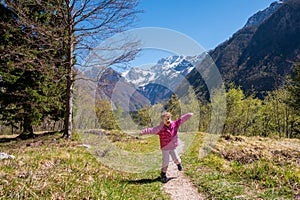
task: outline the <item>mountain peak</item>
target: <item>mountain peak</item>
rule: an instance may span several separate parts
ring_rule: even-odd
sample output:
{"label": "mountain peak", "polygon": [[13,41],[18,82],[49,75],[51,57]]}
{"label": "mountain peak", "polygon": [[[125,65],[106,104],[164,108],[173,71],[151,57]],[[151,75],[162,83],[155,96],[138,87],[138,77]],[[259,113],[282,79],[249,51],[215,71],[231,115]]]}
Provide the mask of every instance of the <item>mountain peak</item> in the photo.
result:
{"label": "mountain peak", "polygon": [[279,0],[272,3],[271,3],[269,7],[263,10],[259,11],[255,14],[249,18],[244,27],[254,26],[258,26],[274,13],[278,8],[282,6],[282,4],[289,0]]}
{"label": "mountain peak", "polygon": [[170,56],[165,58],[161,58],[157,63],[148,69],[131,68],[129,71],[122,73],[122,75],[127,81],[136,86],[139,87],[149,83],[153,83],[157,81],[157,79],[161,79],[162,76],[167,77],[171,75],[174,76],[175,74],[180,75],[178,74],[185,75],[191,71],[193,67],[193,63],[190,63],[193,61],[189,61],[194,57],[190,56],[183,56],[173,55],[175,56]]}
{"label": "mountain peak", "polygon": [[148,69],[142,69],[132,68],[130,71],[122,73],[122,75],[126,80],[126,81],[132,85],[152,103],[150,104],[154,104],[163,100],[168,99],[172,92],[171,91],[176,89],[181,82],[183,78],[193,70],[197,63],[203,59],[204,55],[201,55],[194,56],[182,56],[175,55],[159,59],[156,64],[152,66]]}

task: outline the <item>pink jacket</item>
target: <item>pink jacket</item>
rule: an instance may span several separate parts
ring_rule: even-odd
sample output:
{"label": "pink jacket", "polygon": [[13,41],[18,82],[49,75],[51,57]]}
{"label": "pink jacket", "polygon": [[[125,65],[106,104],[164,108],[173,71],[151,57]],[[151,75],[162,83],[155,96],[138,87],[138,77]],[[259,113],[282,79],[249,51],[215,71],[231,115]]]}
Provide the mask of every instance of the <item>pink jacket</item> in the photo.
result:
{"label": "pink jacket", "polygon": [[178,145],[178,137],[177,132],[179,127],[190,118],[193,114],[194,113],[188,113],[183,115],[176,120],[171,122],[170,126],[168,127],[162,122],[161,121],[160,125],[152,128],[149,128],[143,129],[141,133],[144,134],[158,134],[160,138],[160,148],[163,150],[170,150],[175,149]]}

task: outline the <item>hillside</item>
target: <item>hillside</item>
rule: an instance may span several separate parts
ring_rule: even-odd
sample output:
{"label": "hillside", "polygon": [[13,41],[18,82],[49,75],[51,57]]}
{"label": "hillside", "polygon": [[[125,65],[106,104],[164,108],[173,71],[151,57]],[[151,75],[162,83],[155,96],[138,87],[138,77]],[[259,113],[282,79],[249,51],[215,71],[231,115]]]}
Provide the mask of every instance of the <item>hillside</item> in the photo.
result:
{"label": "hillside", "polygon": [[300,42],[299,38],[300,32],[300,1],[294,0],[289,0],[282,4],[273,14],[257,25],[248,26],[240,30],[236,33],[227,41],[217,47],[217,48],[210,52],[210,54],[220,71],[226,83],[233,82],[237,85],[240,85],[246,91],[250,91],[254,89],[262,94],[266,91],[274,90],[284,83],[287,75],[290,74],[294,62],[296,62],[300,53]]}
{"label": "hillside", "polygon": [[103,73],[99,79],[98,82],[96,94],[98,99],[99,98],[105,100],[109,99],[112,100],[113,106],[115,107],[120,104],[122,108],[126,111],[135,111],[140,108],[143,107],[149,103],[148,99],[138,92],[134,86],[126,81],[122,75],[111,68],[107,68]]}
{"label": "hillside", "polygon": [[61,134],[40,135],[34,139],[26,140],[17,140],[0,138],[0,153],[4,152],[16,157],[13,159],[0,159],[0,199],[102,199],[138,199],[142,198],[147,199],[153,198],[162,199],[168,199],[167,195],[161,192],[161,187],[162,184],[158,178],[158,173],[153,171],[140,174],[132,174],[112,170],[97,161],[95,157],[90,154],[86,147],[82,145],[82,142],[74,137],[72,142],[61,139]]}

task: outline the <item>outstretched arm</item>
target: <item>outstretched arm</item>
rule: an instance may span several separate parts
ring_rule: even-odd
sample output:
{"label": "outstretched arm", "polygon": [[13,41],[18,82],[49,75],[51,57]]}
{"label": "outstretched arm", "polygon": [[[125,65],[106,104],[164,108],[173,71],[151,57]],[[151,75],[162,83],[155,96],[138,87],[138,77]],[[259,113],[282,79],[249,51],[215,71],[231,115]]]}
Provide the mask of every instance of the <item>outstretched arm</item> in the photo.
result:
{"label": "outstretched arm", "polygon": [[190,119],[193,114],[194,113],[188,113],[186,114],[185,114],[180,117],[176,120],[177,122],[178,124],[179,122],[179,126],[183,124],[185,122]]}
{"label": "outstretched arm", "polygon": [[164,124],[163,123],[162,121],[160,124],[161,125],[151,128],[147,128],[142,130],[141,132],[142,136],[144,134],[156,134],[162,129]]}

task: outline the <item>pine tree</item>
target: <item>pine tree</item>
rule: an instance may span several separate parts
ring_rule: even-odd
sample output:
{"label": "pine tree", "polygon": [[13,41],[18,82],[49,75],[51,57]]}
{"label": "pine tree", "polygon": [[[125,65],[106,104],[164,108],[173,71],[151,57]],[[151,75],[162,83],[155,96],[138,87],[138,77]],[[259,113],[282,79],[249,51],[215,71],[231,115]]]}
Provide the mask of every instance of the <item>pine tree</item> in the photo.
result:
{"label": "pine tree", "polygon": [[171,98],[169,100],[165,106],[164,105],[164,109],[172,114],[172,118],[174,119],[178,119],[176,118],[180,117],[181,113],[181,104],[179,99],[177,95],[176,94],[172,94]]}
{"label": "pine tree", "polygon": [[[33,126],[38,124],[45,118],[49,116],[56,120],[63,114],[62,95],[61,90],[64,86],[62,83],[64,71],[51,57],[61,59],[64,55],[62,47],[59,42],[53,41],[51,37],[47,37],[41,32],[30,26],[29,19],[26,24],[19,20],[19,16],[10,8],[0,4],[2,10],[1,14],[6,16],[1,18],[1,34],[5,39],[1,41],[0,62],[1,67],[0,70],[1,81],[0,86],[0,100],[1,120],[12,125],[21,125],[23,131],[20,137],[33,137]],[[30,4],[21,4],[22,2],[17,5],[22,7],[25,14],[31,16],[31,20],[41,24],[50,31],[54,20],[56,20],[55,12],[45,8],[45,6]]]}

